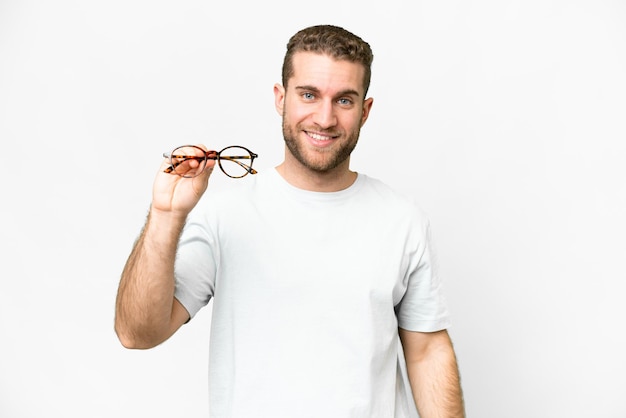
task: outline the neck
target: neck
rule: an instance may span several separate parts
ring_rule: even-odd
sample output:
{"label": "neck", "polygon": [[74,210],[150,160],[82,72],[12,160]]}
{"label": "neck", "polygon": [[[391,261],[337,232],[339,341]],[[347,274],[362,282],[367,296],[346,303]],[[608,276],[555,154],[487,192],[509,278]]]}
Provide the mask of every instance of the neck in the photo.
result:
{"label": "neck", "polygon": [[334,192],[346,189],[352,185],[357,180],[357,173],[349,170],[348,161],[334,169],[323,172],[318,172],[302,167],[297,167],[290,164],[286,161],[276,167],[277,172],[291,185],[300,189],[317,192]]}

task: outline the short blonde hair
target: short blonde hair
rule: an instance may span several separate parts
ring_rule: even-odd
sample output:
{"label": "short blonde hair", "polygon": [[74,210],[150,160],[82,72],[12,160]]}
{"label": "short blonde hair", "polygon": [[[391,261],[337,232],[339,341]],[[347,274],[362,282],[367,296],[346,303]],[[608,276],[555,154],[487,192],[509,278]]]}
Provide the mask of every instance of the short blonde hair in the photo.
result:
{"label": "short blonde hair", "polygon": [[340,27],[331,25],[316,25],[301,30],[291,37],[287,45],[287,51],[285,55],[282,70],[282,84],[286,89],[289,79],[294,75],[293,60],[293,55],[298,52],[313,52],[328,55],[338,60],[345,60],[362,64],[365,70],[363,84],[365,97],[369,88],[371,77],[371,66],[373,59],[373,54],[370,45],[359,37],[348,31]]}

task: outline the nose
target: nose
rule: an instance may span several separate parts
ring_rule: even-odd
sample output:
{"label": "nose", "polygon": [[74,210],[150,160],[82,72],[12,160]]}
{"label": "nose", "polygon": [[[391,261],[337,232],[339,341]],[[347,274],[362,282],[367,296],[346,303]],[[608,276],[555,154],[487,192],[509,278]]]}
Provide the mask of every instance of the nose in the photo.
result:
{"label": "nose", "polygon": [[333,127],[337,124],[337,119],[332,101],[328,100],[327,102],[326,100],[319,103],[313,114],[313,122],[321,128],[324,129],[328,129]]}

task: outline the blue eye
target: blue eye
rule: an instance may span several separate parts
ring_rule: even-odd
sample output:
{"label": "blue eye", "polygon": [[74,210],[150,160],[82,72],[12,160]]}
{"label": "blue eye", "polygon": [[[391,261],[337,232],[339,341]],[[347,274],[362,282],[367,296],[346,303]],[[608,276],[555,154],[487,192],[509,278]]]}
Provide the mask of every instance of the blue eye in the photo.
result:
{"label": "blue eye", "polygon": [[314,94],[309,92],[306,92],[302,94],[302,97],[307,100],[311,100],[315,98]]}
{"label": "blue eye", "polygon": [[338,103],[342,105],[351,105],[353,101],[347,98],[342,98],[338,100]]}

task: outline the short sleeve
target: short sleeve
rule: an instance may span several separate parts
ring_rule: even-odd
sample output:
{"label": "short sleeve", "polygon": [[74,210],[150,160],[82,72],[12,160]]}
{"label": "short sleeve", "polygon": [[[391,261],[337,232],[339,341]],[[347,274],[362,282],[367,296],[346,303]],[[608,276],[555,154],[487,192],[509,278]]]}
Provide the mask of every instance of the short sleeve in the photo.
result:
{"label": "short sleeve", "polygon": [[398,320],[398,325],[402,328],[410,331],[427,332],[433,332],[445,329],[450,326],[450,319],[441,281],[438,272],[436,255],[432,244],[430,225],[428,221],[423,221],[419,227],[413,228],[418,235],[415,248],[411,253],[407,276],[407,284],[406,291],[400,302],[396,306],[396,313]]}
{"label": "short sleeve", "polygon": [[175,266],[175,297],[186,309],[193,318],[201,308],[207,305],[214,293],[216,272],[219,256],[219,250],[214,236],[203,214],[192,214],[189,219],[180,237]]}

